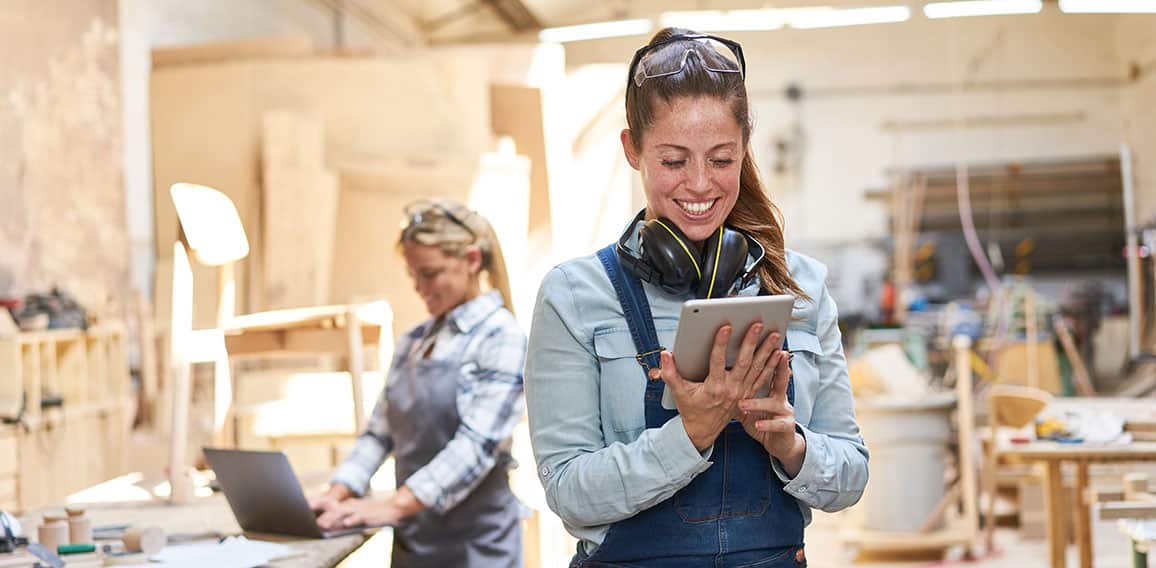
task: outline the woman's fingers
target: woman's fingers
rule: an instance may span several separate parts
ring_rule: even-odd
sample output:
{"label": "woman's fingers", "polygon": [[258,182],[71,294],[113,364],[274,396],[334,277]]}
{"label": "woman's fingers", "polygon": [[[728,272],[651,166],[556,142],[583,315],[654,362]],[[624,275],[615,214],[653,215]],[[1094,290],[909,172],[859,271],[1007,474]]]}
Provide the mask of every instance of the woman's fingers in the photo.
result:
{"label": "woman's fingers", "polygon": [[317,522],[319,526],[325,529],[330,529],[340,525],[343,519],[347,513],[340,506],[328,510],[317,518]]}
{"label": "woman's fingers", "polygon": [[747,376],[747,387],[744,392],[744,398],[754,397],[765,388],[773,377],[773,371],[775,366],[773,357],[777,351],[777,347],[780,335],[774,331],[766,337],[759,346]]}
{"label": "woman's fingers", "polygon": [[344,527],[351,527],[364,524],[368,524],[366,521],[366,517],[358,510],[353,510],[343,520]]}
{"label": "woman's fingers", "polygon": [[755,429],[759,431],[779,434],[783,434],[794,431],[795,423],[793,420],[788,420],[783,417],[759,420],[755,422]]}
{"label": "woman's fingers", "polygon": [[789,364],[789,352],[779,350],[779,358],[775,367],[774,379],[770,395],[770,397],[786,403],[788,386],[791,375],[791,370]]}
{"label": "woman's fingers", "polygon": [[660,367],[649,371],[649,377],[653,379],[660,379],[664,381],[668,387],[679,393],[685,388],[687,381],[677,370],[672,353],[663,350],[660,354]]}
{"label": "woman's fingers", "polygon": [[716,333],[710,356],[710,363],[709,374],[716,376],[721,372],[725,377],[726,369],[726,363],[727,345],[733,330],[731,325],[723,325]]}
{"label": "woman's fingers", "polygon": [[763,326],[761,322],[755,322],[749,326],[741,344],[732,369],[732,375],[737,376],[740,380],[745,379],[748,372],[753,364],[755,352],[758,346],[759,338],[762,332]]}
{"label": "woman's fingers", "polygon": [[782,401],[769,397],[763,397],[761,398],[749,398],[739,402],[739,409],[743,412],[749,414],[755,414],[761,416],[765,415],[770,416],[775,416],[787,413],[787,407]]}

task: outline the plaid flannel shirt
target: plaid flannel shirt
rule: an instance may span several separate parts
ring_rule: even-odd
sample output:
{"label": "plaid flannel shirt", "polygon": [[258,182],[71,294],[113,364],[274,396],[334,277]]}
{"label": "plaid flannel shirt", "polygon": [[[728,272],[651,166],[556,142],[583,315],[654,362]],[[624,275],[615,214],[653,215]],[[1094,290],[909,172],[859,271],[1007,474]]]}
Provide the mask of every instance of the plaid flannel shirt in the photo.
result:
{"label": "plaid flannel shirt", "polygon": [[[454,357],[461,359],[462,378],[459,382],[456,403],[461,422],[452,439],[432,460],[409,477],[405,484],[424,505],[438,512],[445,512],[464,500],[495,466],[512,462],[508,448],[513,430],[524,414],[523,379],[526,339],[511,313],[504,308],[500,294],[492,290],[456,308],[446,315],[443,325],[435,326],[431,319],[417,326],[398,341],[390,374],[419,357],[432,337],[434,346],[431,359]],[[364,433],[358,438],[351,453],[335,472],[330,481],[346,485],[358,495],[366,494],[370,479],[392,451],[394,446],[385,410],[389,403],[383,390]]]}

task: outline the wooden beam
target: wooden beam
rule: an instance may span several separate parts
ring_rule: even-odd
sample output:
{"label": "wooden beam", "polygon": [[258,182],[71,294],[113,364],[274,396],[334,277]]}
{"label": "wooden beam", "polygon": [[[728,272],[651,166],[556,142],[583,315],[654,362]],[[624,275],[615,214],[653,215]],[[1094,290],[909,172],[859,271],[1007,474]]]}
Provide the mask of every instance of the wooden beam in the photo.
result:
{"label": "wooden beam", "polygon": [[513,32],[539,31],[543,26],[537,18],[521,0],[481,0],[486,4],[493,8],[497,14]]}
{"label": "wooden beam", "polygon": [[316,47],[310,36],[287,36],[283,37],[252,39],[158,48],[152,49],[152,68],[180,65],[216,63],[230,60],[245,59],[268,59],[305,57],[316,53]]}

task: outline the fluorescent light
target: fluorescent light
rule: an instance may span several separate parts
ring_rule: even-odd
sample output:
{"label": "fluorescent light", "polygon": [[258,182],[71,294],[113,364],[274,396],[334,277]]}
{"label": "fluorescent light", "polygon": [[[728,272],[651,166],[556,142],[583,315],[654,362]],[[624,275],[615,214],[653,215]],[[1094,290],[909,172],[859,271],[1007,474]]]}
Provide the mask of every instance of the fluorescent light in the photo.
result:
{"label": "fluorescent light", "polygon": [[773,30],[781,28],[786,24],[785,10],[768,10],[690,11],[668,12],[661,14],[660,20],[662,27],[675,27],[684,28],[707,32],[724,31],[754,31]]}
{"label": "fluorescent light", "polygon": [[647,34],[652,28],[652,23],[650,19],[634,19],[630,20],[609,21],[561,27],[547,28],[540,31],[539,40],[543,42],[554,43],[562,43],[586,40]]}
{"label": "fluorescent light", "polygon": [[1060,11],[1067,13],[1156,13],[1156,1],[1152,0],[1059,0]]}
{"label": "fluorescent light", "polygon": [[926,17],[934,19],[943,18],[1002,15],[1039,13],[1042,9],[1042,0],[969,0],[967,1],[941,2],[929,3],[922,8]]}
{"label": "fluorescent light", "polygon": [[788,25],[793,28],[805,29],[901,22],[910,19],[910,9],[906,6],[882,6],[878,7],[842,9],[821,8],[794,10],[792,15],[788,18]]}

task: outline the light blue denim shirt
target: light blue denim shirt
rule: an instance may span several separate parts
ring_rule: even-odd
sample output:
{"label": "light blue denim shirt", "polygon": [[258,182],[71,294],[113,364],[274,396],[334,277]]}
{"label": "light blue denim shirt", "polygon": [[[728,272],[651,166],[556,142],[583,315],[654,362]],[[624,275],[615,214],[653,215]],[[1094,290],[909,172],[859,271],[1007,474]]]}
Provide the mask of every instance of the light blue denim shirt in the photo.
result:
{"label": "light blue denim shirt", "polygon": [[[533,449],[548,504],[588,551],[600,544],[610,525],[668,499],[711,465],[710,454],[696,451],[678,416],[659,428],[646,429],[642,402],[646,379],[635,359],[636,350],[613,287],[596,256],[592,255],[565,262],[548,272],[540,289],[532,321],[525,372],[525,387]],[[825,284],[826,266],[811,258],[788,250],[788,264],[792,277],[812,301],[797,300],[793,320],[787,331],[795,388],[794,413],[808,445],[801,471],[792,480],[775,460],[773,466],[789,494],[796,498],[808,524],[812,508],[833,512],[857,503],[868,480],[868,451],[859,433],[834,302]],[[683,297],[675,297],[644,283],[661,346],[672,347]],[[757,293],[757,282],[739,294]]]}

